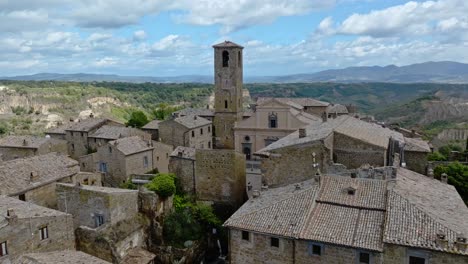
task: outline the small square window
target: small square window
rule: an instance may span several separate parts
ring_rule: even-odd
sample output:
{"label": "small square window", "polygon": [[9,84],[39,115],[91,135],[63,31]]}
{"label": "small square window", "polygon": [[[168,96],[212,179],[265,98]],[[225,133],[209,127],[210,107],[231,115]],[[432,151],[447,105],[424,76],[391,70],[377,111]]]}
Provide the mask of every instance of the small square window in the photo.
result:
{"label": "small square window", "polygon": [[421,257],[411,256],[409,258],[409,264],[426,264],[426,259]]}
{"label": "small square window", "polygon": [[309,255],[312,256],[321,256],[322,254],[322,245],[313,243],[309,243],[308,247]]}
{"label": "small square window", "polygon": [[8,253],[7,242],[5,241],[1,243],[0,244],[0,257],[8,255]]}
{"label": "small square window", "polygon": [[48,232],[48,228],[49,227],[45,226],[41,228],[40,229],[40,238],[41,240],[45,240],[45,239],[49,238]]}
{"label": "small square window", "polygon": [[370,254],[365,252],[360,252],[359,255],[359,264],[368,264],[372,263],[370,261]]}
{"label": "small square window", "polygon": [[249,232],[245,231],[242,231],[242,240],[250,241],[250,236]]}
{"label": "small square window", "polygon": [[104,216],[100,214],[95,214],[95,219],[96,227],[102,226],[104,223]]}
{"label": "small square window", "polygon": [[26,201],[26,195],[24,194],[20,194],[19,196],[19,200],[24,201]]}
{"label": "small square window", "polygon": [[270,246],[273,247],[279,248],[279,238],[272,237],[270,241]]}

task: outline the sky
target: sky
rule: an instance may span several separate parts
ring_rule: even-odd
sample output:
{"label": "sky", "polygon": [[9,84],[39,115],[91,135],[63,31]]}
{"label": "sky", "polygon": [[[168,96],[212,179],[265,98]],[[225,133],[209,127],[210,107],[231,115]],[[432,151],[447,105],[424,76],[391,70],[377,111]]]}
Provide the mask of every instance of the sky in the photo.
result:
{"label": "sky", "polygon": [[468,0],[407,1],[401,0],[0,0],[0,76],[26,75],[45,72],[54,73],[87,73],[144,76],[213,75],[213,44],[229,40],[244,46],[244,76],[266,76],[316,72],[321,70],[359,66],[387,65],[394,64],[398,66],[429,61],[444,61],[448,60],[468,63]]}

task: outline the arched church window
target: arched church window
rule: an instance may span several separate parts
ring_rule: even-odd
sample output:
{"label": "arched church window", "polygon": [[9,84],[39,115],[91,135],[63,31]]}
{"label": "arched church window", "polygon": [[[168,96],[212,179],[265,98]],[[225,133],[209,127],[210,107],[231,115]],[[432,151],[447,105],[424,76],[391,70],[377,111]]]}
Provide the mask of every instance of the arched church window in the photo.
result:
{"label": "arched church window", "polygon": [[275,113],[270,113],[269,116],[269,128],[277,128],[278,125],[277,120],[278,122],[277,118],[277,114]]}
{"label": "arched church window", "polygon": [[229,65],[229,52],[227,51],[223,51],[222,55],[223,63],[223,67],[228,67]]}

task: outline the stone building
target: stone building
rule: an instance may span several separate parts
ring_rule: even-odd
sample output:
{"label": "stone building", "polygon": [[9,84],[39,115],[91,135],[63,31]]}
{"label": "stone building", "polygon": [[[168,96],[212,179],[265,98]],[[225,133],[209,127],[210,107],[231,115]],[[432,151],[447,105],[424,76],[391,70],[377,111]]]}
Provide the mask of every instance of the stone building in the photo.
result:
{"label": "stone building", "polygon": [[[283,185],[309,179],[318,172],[326,173],[329,167],[334,164],[342,164],[349,169],[358,168],[365,163],[375,167],[390,165],[394,164],[396,155],[402,158],[400,165],[406,164],[407,168],[420,171],[419,163],[408,160],[414,156],[419,158],[425,154],[416,153],[415,148],[403,151],[406,140],[400,133],[378,125],[366,122],[350,116],[344,115],[324,122],[318,126],[310,125],[283,138],[260,150],[253,155],[261,156],[261,166],[264,184],[271,185]],[[283,171],[291,172],[286,178]]]}
{"label": "stone building", "polygon": [[98,148],[96,153],[89,154],[80,158],[80,162],[81,170],[85,171],[98,172],[102,173],[104,178],[103,180],[106,186],[112,186],[117,187],[124,182],[130,179],[133,174],[143,174],[155,171],[166,173],[168,172],[169,156],[172,150],[172,147],[163,143],[149,140],[144,140],[138,136],[133,136],[112,141]]}
{"label": "stone building", "polygon": [[[148,234],[145,232],[148,227],[144,219],[139,213],[139,192],[135,190],[80,185],[60,184],[57,188],[58,206],[60,210],[69,213],[73,215],[73,224],[76,230],[77,249],[110,262],[117,263],[122,263],[129,253],[130,254],[135,251],[141,252],[142,256],[151,256],[154,260],[154,254],[146,251],[146,243]],[[145,264],[150,263],[152,259],[141,258],[142,262],[132,262],[138,264]]]}
{"label": "stone building", "polygon": [[[321,101],[311,98],[274,98],[277,100],[284,103],[294,103],[294,104],[302,106],[305,112],[314,115],[321,117],[327,110],[327,109],[330,104],[331,103]],[[263,103],[271,100],[273,98],[269,97],[261,97],[257,98],[256,106],[262,105]]]}
{"label": "stone building", "polygon": [[100,175],[80,173],[78,162],[66,156],[56,153],[51,153],[43,155],[30,157],[23,159],[18,159],[4,162],[0,164],[0,193],[39,205],[51,208],[56,208],[56,201],[55,188],[57,182],[73,183],[77,182],[91,184],[100,185]]}
{"label": "stone building", "polygon": [[293,102],[285,100],[286,98],[276,99],[278,98],[271,98],[267,100],[260,99],[252,116],[236,123],[234,128],[235,142],[235,150],[245,154],[248,161],[252,158],[252,154],[257,151],[303,127],[313,124],[319,125],[322,121],[320,117],[309,114],[304,111],[304,107]]}
{"label": "stone building", "polygon": [[155,141],[160,141],[159,130],[159,123],[163,121],[160,120],[155,120],[151,121],[140,129],[151,135],[151,139]]}
{"label": "stone building", "polygon": [[214,110],[207,107],[205,108],[192,108],[188,107],[190,108],[186,108],[173,112],[172,115],[173,117],[178,118],[176,117],[193,116],[198,116],[204,118],[208,120],[213,121],[214,117]]}
{"label": "stone building", "polygon": [[427,158],[428,154],[432,152],[431,147],[428,142],[425,141],[420,138],[409,138],[405,137],[404,154],[403,161],[405,162],[405,166],[410,169],[419,173],[423,174],[427,173],[426,169],[428,164]]}
{"label": "stone building", "polygon": [[65,140],[55,139],[48,137],[22,136],[8,136],[0,139],[0,160],[6,161],[19,158],[31,157],[32,156],[46,154],[52,152],[67,154],[67,143]]}
{"label": "stone building", "polygon": [[138,136],[147,141],[151,140],[151,134],[145,132],[139,129],[130,127],[104,125],[94,132],[88,135],[88,145],[91,150],[97,150],[98,147],[106,145],[108,142],[122,138],[129,137]]}
{"label": "stone building", "polygon": [[197,116],[184,116],[162,121],[164,122],[159,123],[159,135],[163,143],[174,146],[174,148],[178,146],[190,147],[204,149],[212,149],[212,122],[204,118]]}
{"label": "stone building", "polygon": [[243,63],[242,58],[243,47],[230,41],[226,41],[213,46],[214,50],[215,90],[215,114],[213,122],[215,144],[216,148],[223,149],[235,149],[234,130],[235,123],[243,120]]}
{"label": "stone building", "polygon": [[69,123],[57,128],[52,129],[46,134],[54,138],[63,138],[67,141],[68,145],[68,154],[74,159],[78,160],[80,156],[86,155],[92,152],[88,140],[88,136],[90,135],[101,127],[105,125],[120,126],[124,125],[111,120],[102,118],[87,118],[89,119],[80,120],[76,122]]}
{"label": "stone building", "polygon": [[62,264],[66,263],[71,264],[111,264],[111,263],[95,257],[80,251],[68,250],[63,251],[58,251],[43,253],[31,253],[22,255],[17,263],[20,264]]}
{"label": "stone building", "polygon": [[340,176],[317,176],[309,180],[281,187],[259,191],[223,224],[229,229],[230,263],[309,263],[344,264],[354,263],[377,264],[416,264],[443,263],[464,264],[468,262],[467,233],[468,235],[468,209],[454,187],[400,167],[384,179],[355,178]]}
{"label": "stone building", "polygon": [[58,211],[50,209],[9,197],[4,196],[0,196],[0,263],[16,263],[22,254],[46,252],[62,250],[75,250],[75,238],[73,230],[73,221],[71,215]]}
{"label": "stone building", "polygon": [[330,104],[326,110],[328,119],[329,118],[337,118],[338,116],[347,115],[349,114],[348,108],[346,106],[339,104]]}
{"label": "stone building", "polygon": [[198,200],[237,205],[243,204],[245,194],[245,159],[242,154],[232,150],[219,150],[197,149],[182,147],[177,147],[171,155],[169,168],[171,173],[175,173],[180,180],[183,188],[186,192],[195,194]]}

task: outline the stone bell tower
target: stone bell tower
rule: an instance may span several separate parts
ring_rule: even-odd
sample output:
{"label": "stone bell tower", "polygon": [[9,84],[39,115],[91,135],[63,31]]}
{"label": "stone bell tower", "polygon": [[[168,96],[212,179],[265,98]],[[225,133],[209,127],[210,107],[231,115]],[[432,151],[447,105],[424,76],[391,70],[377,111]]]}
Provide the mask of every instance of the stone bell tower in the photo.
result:
{"label": "stone bell tower", "polygon": [[213,120],[215,143],[215,147],[219,149],[235,149],[234,136],[234,123],[242,120],[243,112],[243,104],[242,100],[243,96],[243,62],[242,58],[243,47],[230,41],[226,41],[213,46],[214,50],[215,89],[215,115]]}

